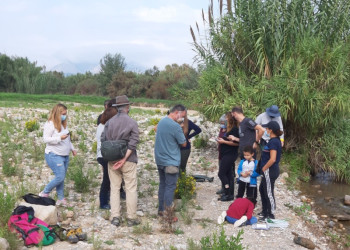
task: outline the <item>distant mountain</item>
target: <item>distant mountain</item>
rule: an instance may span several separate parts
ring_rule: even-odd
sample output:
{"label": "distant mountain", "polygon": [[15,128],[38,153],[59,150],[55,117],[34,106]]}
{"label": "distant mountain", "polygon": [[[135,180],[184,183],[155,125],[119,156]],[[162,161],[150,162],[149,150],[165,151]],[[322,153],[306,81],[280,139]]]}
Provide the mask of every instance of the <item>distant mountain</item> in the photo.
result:
{"label": "distant mountain", "polygon": [[94,74],[99,73],[100,69],[100,68],[99,64],[87,63],[75,63],[68,61],[66,61],[62,63],[55,66],[48,70],[53,71],[63,72],[65,76],[66,75],[70,75],[79,74],[77,73],[85,74],[86,72],[90,72]]}
{"label": "distant mountain", "polygon": [[[48,70],[51,71],[63,72],[66,76],[70,75],[74,75],[79,73],[84,74],[87,72],[91,72],[93,74],[97,74],[99,73],[101,68],[100,67],[99,62],[98,64],[88,63],[74,63],[70,61],[66,61],[62,63],[55,66]],[[146,69],[145,67],[137,63],[133,62],[126,62],[127,65],[126,68],[127,71],[132,71],[140,73],[145,71]]]}

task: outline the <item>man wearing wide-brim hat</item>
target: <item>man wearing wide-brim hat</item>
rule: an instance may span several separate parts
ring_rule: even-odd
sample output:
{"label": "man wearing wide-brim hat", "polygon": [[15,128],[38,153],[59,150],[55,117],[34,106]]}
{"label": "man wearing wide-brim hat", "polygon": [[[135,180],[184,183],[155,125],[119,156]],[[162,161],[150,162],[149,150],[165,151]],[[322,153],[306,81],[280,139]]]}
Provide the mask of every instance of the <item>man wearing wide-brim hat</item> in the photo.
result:
{"label": "man wearing wide-brim hat", "polygon": [[[271,121],[276,121],[279,125],[282,132],[283,130],[283,126],[280,111],[279,113],[279,109],[277,105],[273,105],[267,108],[266,107],[266,112],[262,113],[256,118],[255,122],[260,125],[264,127]],[[266,132],[265,132],[262,137],[260,143],[260,144],[262,147],[266,145],[270,139]],[[283,148],[284,142],[284,132],[280,138],[282,146]]]}
{"label": "man wearing wide-brim hat", "polygon": [[125,183],[128,226],[133,226],[140,223],[137,219],[136,211],[137,209],[137,173],[136,173],[138,157],[137,156],[136,148],[139,141],[139,132],[137,122],[128,116],[131,103],[126,95],[116,96],[116,103],[112,105],[118,109],[118,114],[111,118],[105,125],[104,131],[101,137],[101,143],[105,140],[109,141],[124,140],[128,142],[128,148],[125,156],[122,160],[108,162],[108,170],[111,186],[111,194],[110,196],[112,224],[119,227],[121,223],[120,204],[120,189],[123,178]]}

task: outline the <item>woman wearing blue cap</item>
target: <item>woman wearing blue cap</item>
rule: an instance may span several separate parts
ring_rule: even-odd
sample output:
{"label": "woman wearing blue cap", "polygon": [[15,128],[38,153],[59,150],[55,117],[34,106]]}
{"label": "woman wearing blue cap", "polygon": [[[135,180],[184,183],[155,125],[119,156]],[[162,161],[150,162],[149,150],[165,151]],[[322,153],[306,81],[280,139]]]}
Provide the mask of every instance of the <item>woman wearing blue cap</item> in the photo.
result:
{"label": "woman wearing blue cap", "polygon": [[262,206],[262,212],[258,214],[264,219],[268,218],[273,219],[275,218],[274,213],[276,207],[274,195],[274,184],[279,175],[279,164],[281,156],[282,148],[281,142],[279,137],[283,134],[277,121],[270,121],[266,126],[266,131],[270,138],[269,142],[265,145],[262,151],[261,160],[261,176],[262,176],[260,185],[259,190],[261,196]]}

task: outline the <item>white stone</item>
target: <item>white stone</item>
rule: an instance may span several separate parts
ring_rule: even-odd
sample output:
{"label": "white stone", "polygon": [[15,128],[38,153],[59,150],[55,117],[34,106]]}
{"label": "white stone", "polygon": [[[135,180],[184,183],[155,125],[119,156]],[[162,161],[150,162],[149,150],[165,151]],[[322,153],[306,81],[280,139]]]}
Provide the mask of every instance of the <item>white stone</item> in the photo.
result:
{"label": "white stone", "polygon": [[344,204],[346,205],[350,205],[350,195],[345,195],[344,200]]}
{"label": "white stone", "polygon": [[137,211],[136,214],[138,216],[143,217],[144,215],[143,211]]}
{"label": "white stone", "polygon": [[10,248],[9,244],[7,240],[3,238],[0,238],[0,249],[2,250],[6,250],[10,249]]}
{"label": "white stone", "polygon": [[72,211],[67,211],[66,215],[68,219],[69,218],[73,218],[74,214],[74,212]]}

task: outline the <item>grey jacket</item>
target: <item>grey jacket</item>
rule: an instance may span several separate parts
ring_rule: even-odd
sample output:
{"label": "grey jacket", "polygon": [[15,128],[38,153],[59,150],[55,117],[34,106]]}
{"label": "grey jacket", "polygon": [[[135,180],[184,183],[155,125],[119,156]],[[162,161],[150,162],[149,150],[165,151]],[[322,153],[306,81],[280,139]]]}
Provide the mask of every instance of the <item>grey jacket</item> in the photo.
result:
{"label": "grey jacket", "polygon": [[138,126],[136,121],[129,117],[127,113],[119,113],[108,120],[106,124],[103,132],[101,136],[101,142],[105,141],[122,140],[126,140],[128,143],[128,149],[133,151],[127,160],[127,161],[137,163],[138,160],[137,155],[136,148],[139,141],[139,133]]}

